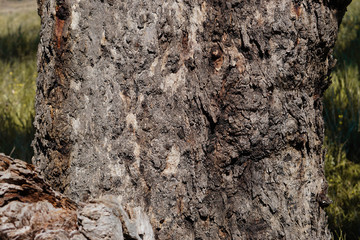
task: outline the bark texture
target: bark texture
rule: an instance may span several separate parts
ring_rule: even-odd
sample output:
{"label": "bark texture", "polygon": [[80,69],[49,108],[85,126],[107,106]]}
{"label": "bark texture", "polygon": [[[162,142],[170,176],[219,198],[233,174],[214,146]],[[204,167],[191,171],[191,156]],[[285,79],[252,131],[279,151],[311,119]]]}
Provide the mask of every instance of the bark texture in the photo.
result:
{"label": "bark texture", "polygon": [[39,49],[39,76],[37,81],[35,156],[32,162],[53,187],[76,201],[83,201],[109,194],[115,196],[126,209],[138,209],[149,218],[156,239],[330,239],[323,208],[327,203],[323,164],[323,128],[321,96],[328,84],[329,71],[335,64],[332,54],[339,23],[349,1],[323,0],[226,1],[212,0],[140,1],[84,0],[40,0],[39,6],[42,22],[41,43]]}
{"label": "bark texture", "polygon": [[154,235],[149,220],[140,209],[124,209],[121,205],[118,199],[112,196],[105,196],[99,199],[95,199],[87,203],[76,203],[59,193],[52,190],[37,173],[32,165],[26,163],[20,160],[15,160],[0,153],[0,239],[7,240],[13,239],[32,240],[46,240],[50,239],[65,240],[88,240],[111,239],[117,240],[130,239],[138,240],[145,239],[153,239]]}

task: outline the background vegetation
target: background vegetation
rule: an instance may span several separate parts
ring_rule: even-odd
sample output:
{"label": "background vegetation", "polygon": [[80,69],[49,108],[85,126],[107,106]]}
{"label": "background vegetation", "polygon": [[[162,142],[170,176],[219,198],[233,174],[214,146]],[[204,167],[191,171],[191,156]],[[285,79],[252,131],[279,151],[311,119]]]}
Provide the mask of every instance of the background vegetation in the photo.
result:
{"label": "background vegetation", "polygon": [[36,54],[39,37],[40,21],[34,9],[17,12],[0,12],[0,152],[10,155],[13,157],[30,161],[33,154],[32,149],[30,146],[34,132],[32,124],[34,116],[35,82],[37,76],[36,63]]}
{"label": "background vegetation", "polygon": [[[335,51],[338,64],[332,76],[332,84],[325,94],[324,99],[324,116],[326,127],[326,135],[325,148],[327,149],[325,171],[329,184],[329,195],[334,202],[327,210],[329,217],[329,226],[333,233],[335,239],[360,239],[360,131],[359,127],[360,115],[360,81],[359,77],[360,61],[360,0],[353,0],[341,26],[340,32]],[[12,13],[0,11],[0,151],[11,156],[30,161],[33,154],[30,146],[34,132],[32,124],[34,116],[35,82],[36,76],[36,53],[39,37],[40,21],[34,9]]]}
{"label": "background vegetation", "polygon": [[327,151],[325,163],[325,172],[329,185],[329,196],[334,202],[326,209],[329,217],[329,226],[334,234],[334,239],[360,239],[360,131],[359,127],[360,119],[360,80],[359,76],[360,62],[360,0],[353,0],[342,22],[335,50],[335,55],[338,60],[336,68],[332,75],[332,83],[330,87],[326,92],[324,98],[324,117],[326,128],[326,136],[325,147]]}

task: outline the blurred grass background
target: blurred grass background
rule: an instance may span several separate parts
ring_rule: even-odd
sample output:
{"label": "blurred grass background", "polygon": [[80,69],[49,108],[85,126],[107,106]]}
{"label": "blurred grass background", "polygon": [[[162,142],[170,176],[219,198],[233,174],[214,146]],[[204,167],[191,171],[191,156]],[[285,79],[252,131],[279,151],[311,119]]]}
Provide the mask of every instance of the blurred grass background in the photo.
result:
{"label": "blurred grass background", "polygon": [[329,185],[329,195],[333,202],[326,210],[328,214],[329,226],[334,235],[334,239],[339,239],[356,240],[360,239],[360,131],[359,127],[360,121],[360,80],[359,76],[360,64],[360,0],[353,0],[349,7],[340,27],[340,30],[335,49],[335,56],[338,61],[335,71],[332,74],[332,84],[325,93],[324,98],[325,144],[327,151],[325,162],[325,172]]}
{"label": "blurred grass background", "polygon": [[[336,68],[332,75],[332,84],[324,96],[324,117],[326,128],[325,147],[327,151],[325,165],[325,172],[329,185],[329,196],[335,202],[326,209],[329,217],[329,226],[334,235],[334,239],[360,239],[360,131],[359,127],[360,115],[360,81],[359,77],[360,61],[360,0],[353,0],[342,23],[335,50],[335,54],[338,61]],[[5,8],[0,9],[0,151],[13,157],[25,160],[30,162],[33,152],[30,145],[33,137],[34,131],[32,124],[34,116],[35,82],[37,73],[36,66],[36,54],[39,37],[40,22],[34,3],[28,8],[13,7],[8,12]],[[0,0],[1,7],[4,2],[11,3],[30,2],[18,0]]]}
{"label": "blurred grass background", "polygon": [[[23,160],[30,162],[33,152],[30,145],[34,134],[34,130],[32,125],[34,117],[35,83],[37,75],[36,60],[37,47],[39,40],[40,20],[36,11],[36,2],[29,5],[31,7],[20,8],[21,1],[1,1],[0,22],[0,152],[4,153]],[[24,2],[28,4],[29,0]]]}

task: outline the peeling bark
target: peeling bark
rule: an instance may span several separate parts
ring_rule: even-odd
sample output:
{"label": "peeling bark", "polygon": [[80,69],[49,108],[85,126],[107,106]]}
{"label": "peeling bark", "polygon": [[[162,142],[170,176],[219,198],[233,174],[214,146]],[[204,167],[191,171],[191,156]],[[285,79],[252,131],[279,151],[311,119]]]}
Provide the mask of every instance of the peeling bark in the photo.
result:
{"label": "peeling bark", "polygon": [[332,54],[339,24],[349,1],[308,0],[302,1],[279,0],[273,1],[219,1],[215,0],[197,1],[178,0],[174,1],[67,1],[43,0],[38,3],[42,21],[41,43],[39,47],[39,76],[37,84],[35,153],[34,164],[52,186],[75,201],[84,201],[109,194],[120,197],[122,205],[129,209],[140,209],[149,219],[156,239],[330,239],[324,210],[327,188],[323,171],[323,128],[321,96],[329,83],[329,73],[335,63]]}
{"label": "peeling bark", "polygon": [[[33,166],[20,160],[15,160],[0,153],[0,239],[6,239],[43,240],[47,239],[72,240],[84,240],[113,239],[120,240],[124,239],[147,240],[153,239],[153,232],[149,220],[143,212],[139,209],[124,209],[118,199],[113,196],[105,196],[99,199],[94,199],[87,203],[80,202],[76,204],[70,199],[55,191],[39,177]],[[129,217],[127,211],[132,212]]]}

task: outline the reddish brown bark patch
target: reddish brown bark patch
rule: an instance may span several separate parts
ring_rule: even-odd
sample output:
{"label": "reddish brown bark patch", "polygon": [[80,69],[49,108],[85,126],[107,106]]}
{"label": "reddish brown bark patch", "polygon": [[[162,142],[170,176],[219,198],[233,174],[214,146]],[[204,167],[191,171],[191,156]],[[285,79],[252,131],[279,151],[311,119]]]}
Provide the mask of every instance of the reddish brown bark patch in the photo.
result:
{"label": "reddish brown bark patch", "polygon": [[291,11],[295,14],[297,18],[300,17],[301,13],[302,15],[302,10],[300,5],[296,4],[295,3],[292,7]]}
{"label": "reddish brown bark patch", "polygon": [[211,50],[211,63],[215,70],[218,71],[220,70],[223,64],[223,52],[219,46],[214,46]]}
{"label": "reddish brown bark patch", "polygon": [[60,49],[61,45],[61,41],[63,30],[65,23],[65,21],[60,19],[56,18],[55,26],[55,30],[56,44],[57,48]]}
{"label": "reddish brown bark patch", "polygon": [[65,1],[57,1],[56,11],[55,24],[54,34],[55,36],[56,44],[58,51],[62,46],[62,42],[63,42],[62,38],[66,37],[67,32],[65,28],[70,17],[70,11],[68,6]]}
{"label": "reddish brown bark patch", "polygon": [[14,160],[4,155],[0,155],[0,185],[5,186],[1,189],[5,189],[4,194],[0,196],[0,207],[12,201],[17,201],[27,203],[33,203],[41,201],[47,201],[52,204],[56,208],[60,208],[74,210],[77,208],[76,204],[64,196],[55,194],[49,185],[44,182],[34,170],[33,166],[22,161],[18,160]]}

